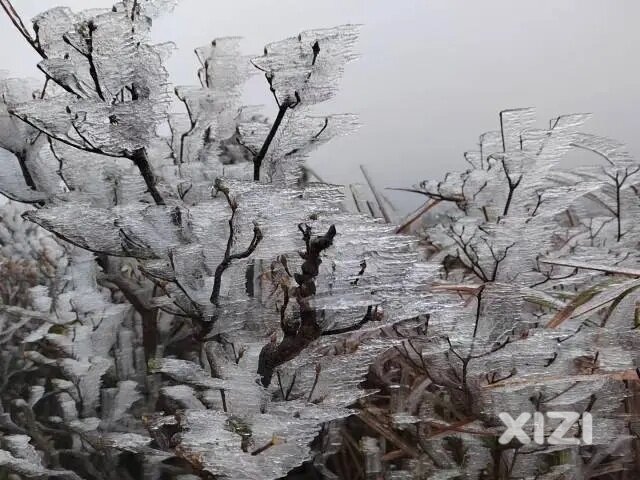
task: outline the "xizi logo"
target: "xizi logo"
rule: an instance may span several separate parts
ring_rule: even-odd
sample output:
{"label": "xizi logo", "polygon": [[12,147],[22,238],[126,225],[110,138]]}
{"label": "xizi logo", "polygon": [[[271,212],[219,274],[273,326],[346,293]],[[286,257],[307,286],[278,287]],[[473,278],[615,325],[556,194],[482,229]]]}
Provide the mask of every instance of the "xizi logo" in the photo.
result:
{"label": "xizi logo", "polygon": [[[554,445],[591,445],[593,437],[592,415],[587,412],[580,414],[576,412],[548,412],[544,414],[540,412],[531,413],[523,412],[515,420],[509,413],[501,412],[498,416],[507,428],[498,440],[500,444],[507,444],[515,438],[524,445],[531,443],[531,439],[523,428],[533,417],[533,442],[539,445],[549,444]],[[559,424],[549,436],[545,436],[545,415],[548,420],[560,420]],[[579,420],[582,438],[565,436]]]}

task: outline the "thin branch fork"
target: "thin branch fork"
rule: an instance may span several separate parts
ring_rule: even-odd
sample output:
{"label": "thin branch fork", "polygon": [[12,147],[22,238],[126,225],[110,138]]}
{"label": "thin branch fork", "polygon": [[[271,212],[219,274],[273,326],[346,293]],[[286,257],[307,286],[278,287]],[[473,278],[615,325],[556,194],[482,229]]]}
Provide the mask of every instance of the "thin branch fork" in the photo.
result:
{"label": "thin branch fork", "polygon": [[623,236],[622,229],[622,215],[621,192],[623,186],[629,177],[637,173],[640,169],[640,167],[630,172],[628,168],[624,168],[624,174],[619,171],[615,173],[615,176],[605,171],[605,175],[613,181],[615,188],[616,209],[614,210],[610,209],[615,217],[617,222],[617,241],[619,242]]}
{"label": "thin branch fork", "polygon": [[241,252],[233,254],[231,253],[234,242],[234,222],[237,209],[237,202],[231,198],[228,188],[222,184],[221,180],[217,179],[215,185],[216,193],[221,192],[225,197],[231,209],[232,214],[229,220],[229,235],[223,259],[216,269],[214,276],[214,284],[210,300],[211,303],[218,306],[222,279],[224,273],[234,260],[243,259],[249,257],[255,250],[263,238],[262,232],[257,223],[254,223],[253,237],[247,249]]}
{"label": "thin branch fork", "polygon": [[[456,232],[454,227],[450,226],[449,230],[451,237],[462,252],[466,257],[470,265],[468,265],[463,261],[468,268],[484,282],[488,282],[491,280],[480,264],[479,257],[475,248],[472,243],[475,233],[468,240],[464,241],[465,228],[463,225],[461,233]],[[463,259],[458,256],[462,262]]]}
{"label": "thin branch fork", "polygon": [[520,184],[524,176],[521,173],[517,180],[512,179],[508,170],[504,157],[501,162],[507,179],[509,191],[508,195],[503,212],[503,216],[507,215],[511,204],[513,199],[513,194]]}

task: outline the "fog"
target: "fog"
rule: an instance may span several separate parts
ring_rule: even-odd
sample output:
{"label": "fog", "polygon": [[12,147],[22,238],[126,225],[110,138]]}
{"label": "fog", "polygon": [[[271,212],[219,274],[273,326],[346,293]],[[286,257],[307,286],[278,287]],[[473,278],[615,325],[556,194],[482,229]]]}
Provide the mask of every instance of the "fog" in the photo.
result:
{"label": "fog", "polygon": [[[636,156],[640,153],[637,107],[640,103],[638,83],[640,34],[636,24],[640,14],[640,3],[632,0],[612,2],[596,0],[490,0],[476,1],[448,0],[432,1],[405,0],[393,3],[374,0],[325,0],[318,2],[291,0],[183,0],[173,13],[156,21],[155,38],[159,41],[174,41],[179,48],[168,65],[175,84],[195,84],[196,59],[191,50],[219,36],[238,35],[245,37],[245,50],[260,54],[265,43],[298,33],[302,30],[345,23],[363,23],[360,60],[348,66],[340,93],[330,102],[322,106],[322,111],[359,113],[363,126],[356,134],[335,140],[315,154],[309,163],[326,181],[342,183],[363,181],[358,165],[365,164],[379,186],[408,186],[426,178],[438,178],[447,170],[465,168],[462,153],[475,147],[479,133],[497,128],[499,109],[529,106],[537,107],[541,126],[557,114],[589,111],[595,115],[587,130],[624,141]],[[4,15],[0,19],[0,68],[16,76],[39,76],[35,66],[37,58]],[[60,3],[76,9],[111,6],[109,0],[18,0],[13,2],[25,19]],[[263,78],[256,76],[247,87],[247,103],[264,103],[273,112],[273,106]],[[421,199],[394,192],[390,197],[404,211]]]}

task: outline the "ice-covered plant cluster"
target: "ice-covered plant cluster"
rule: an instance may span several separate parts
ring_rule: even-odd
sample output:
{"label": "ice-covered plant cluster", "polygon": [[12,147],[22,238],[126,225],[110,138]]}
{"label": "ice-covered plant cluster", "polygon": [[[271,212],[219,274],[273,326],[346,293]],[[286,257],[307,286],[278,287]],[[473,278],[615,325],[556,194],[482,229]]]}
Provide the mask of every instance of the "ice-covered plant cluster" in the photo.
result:
{"label": "ice-covered plant cluster", "polygon": [[[500,130],[481,135],[477,149],[464,154],[470,168],[462,172],[447,174],[442,181],[424,181],[407,191],[424,196],[426,203],[399,229],[405,230],[419,217],[422,224],[413,230],[422,236],[429,260],[441,266],[438,280],[429,287],[449,298],[463,301],[457,308],[434,311],[422,329],[395,328],[394,337],[403,341],[376,363],[374,384],[391,396],[368,398],[363,419],[370,425],[395,429],[407,443],[400,456],[420,459],[397,472],[409,478],[438,471],[439,478],[540,479],[634,478],[637,457],[638,307],[640,274],[637,244],[638,194],[640,165],[615,141],[581,132],[589,115],[568,115],[552,119],[546,129],[537,128],[533,109],[504,110],[500,115]],[[548,420],[559,412],[571,412],[575,418],[561,443],[552,435],[561,420]],[[526,437],[501,438],[507,427],[500,415],[517,420]],[[580,153],[583,167],[568,168],[566,162],[569,152]],[[536,427],[534,418],[547,420]]]}
{"label": "ice-covered plant cluster", "polygon": [[[373,358],[390,346],[373,334],[354,340],[351,331],[370,331],[426,313],[433,300],[426,283],[437,271],[421,262],[416,239],[396,235],[389,224],[344,210],[341,186],[299,182],[306,155],[333,137],[351,132],[358,122],[353,115],[315,115],[312,107],[332,97],[346,64],[355,57],[356,26],[310,31],[266,46],[263,54],[251,59],[240,54],[238,38],[221,38],[197,50],[199,87],[170,87],[164,63],[173,46],[150,44],[151,20],[172,2],[126,0],[109,9],[74,12],[64,7],[46,11],[33,20],[33,35],[7,0],[1,4],[20,32],[42,58],[38,66],[46,78],[42,85],[6,78],[2,80],[0,191],[9,198],[32,206],[23,216],[54,234],[64,246],[66,267],[55,272],[55,288],[32,288],[33,303],[15,314],[19,320],[33,316],[43,321],[21,341],[25,361],[20,386],[2,397],[0,466],[25,477],[93,478],[173,478],[189,474],[205,477],[275,479],[313,458],[321,447],[312,445],[323,429],[352,413],[351,406],[369,392],[359,387]],[[263,74],[279,110],[273,122],[266,121],[259,107],[240,105],[243,82],[255,72]],[[175,113],[179,101],[185,113]]]}
{"label": "ice-covered plant cluster", "polygon": [[[0,193],[25,207],[3,206],[0,265],[15,282],[3,282],[1,303],[0,472],[28,478],[117,479],[219,478],[254,479],[279,478],[311,464],[325,478],[444,478],[499,479],[632,478],[638,454],[637,432],[638,271],[637,244],[639,166],[618,143],[582,132],[585,115],[562,116],[540,130],[530,109],[507,110],[500,114],[500,130],[481,136],[478,150],[465,154],[471,168],[412,188],[428,202],[398,228],[370,215],[347,211],[343,187],[304,181],[304,161],[315,148],[358,127],[355,115],[318,115],[315,106],[333,97],[346,65],[354,59],[358,28],[351,25],[306,32],[266,46],[261,56],[244,56],[238,38],[220,38],[197,50],[199,86],[171,87],[165,63],[174,46],[149,41],[153,18],[173,5],[171,0],[124,0],[111,8],[76,12],[60,7],[41,13],[27,29],[9,0],[0,4],[18,31],[40,56],[41,82],[0,77]],[[570,445],[546,442],[556,425],[551,421],[535,434],[531,422],[522,428],[539,442],[499,441],[506,428],[499,415],[548,414],[562,410],[584,415],[569,429]],[[253,74],[263,75],[278,110],[270,121],[260,107],[241,105],[244,83]],[[601,158],[600,166],[565,169],[561,161],[574,149]],[[591,444],[575,442],[585,437],[584,412],[593,415]],[[352,472],[339,460],[347,449],[355,460]],[[402,234],[420,219],[419,237]],[[351,437],[364,436],[359,450]]]}

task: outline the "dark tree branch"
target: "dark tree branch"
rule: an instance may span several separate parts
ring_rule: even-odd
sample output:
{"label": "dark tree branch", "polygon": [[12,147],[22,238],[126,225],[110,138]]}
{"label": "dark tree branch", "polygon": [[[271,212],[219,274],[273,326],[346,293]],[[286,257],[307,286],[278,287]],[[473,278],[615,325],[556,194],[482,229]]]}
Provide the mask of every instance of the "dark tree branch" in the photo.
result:
{"label": "dark tree branch", "polygon": [[278,366],[295,357],[311,343],[322,335],[322,331],[318,322],[318,311],[309,305],[309,298],[314,296],[316,292],[315,280],[319,272],[322,252],[332,246],[336,233],[336,228],[332,225],[324,235],[313,237],[311,227],[307,225],[299,225],[305,244],[305,251],[300,253],[304,261],[301,267],[301,273],[295,273],[294,278],[298,286],[293,289],[293,293],[300,310],[300,322],[297,328],[286,328],[281,342],[277,344],[274,337],[269,344],[265,345],[260,353],[258,364],[258,373],[261,377],[263,386],[269,386],[275,370]]}
{"label": "dark tree branch", "polygon": [[258,152],[253,148],[249,146],[242,141],[240,137],[237,137],[236,140],[237,144],[244,148],[253,156],[257,156]]}
{"label": "dark tree branch", "polygon": [[101,100],[105,101],[105,97],[103,93],[93,57],[93,34],[96,29],[97,28],[93,22],[89,22],[88,28],[89,30],[89,36],[87,40],[88,54],[86,55],[89,65],[89,72],[91,77],[94,82],[96,92]]}
{"label": "dark tree branch", "polygon": [[520,184],[524,175],[521,174],[516,181],[512,179],[508,170],[504,157],[501,162],[507,179],[509,190],[508,195],[503,212],[503,216],[507,216],[512,201],[513,199],[513,195],[516,189]]}
{"label": "dark tree branch", "polygon": [[[174,278],[172,282],[182,293],[190,303],[195,310],[199,319],[202,315],[200,308],[197,302],[194,300],[186,289],[177,278]],[[175,272],[176,270],[173,251],[171,251],[169,255],[170,264],[173,271]],[[174,300],[174,304],[178,305],[180,309],[180,307]]]}
{"label": "dark tree branch", "polygon": [[360,169],[364,176],[376,202],[382,215],[384,219],[387,223],[393,223],[391,217],[388,213],[386,207],[385,209],[384,201],[378,190],[372,180],[367,170],[364,165],[360,165]]}
{"label": "dark tree branch", "polygon": [[139,170],[147,186],[148,190],[156,204],[157,205],[165,205],[165,201],[157,188],[157,180],[153,172],[145,149],[142,148],[137,150],[129,157],[134,163]]}
{"label": "dark tree branch", "polygon": [[70,186],[65,177],[63,172],[63,168],[64,164],[63,159],[56,151],[53,145],[53,140],[51,137],[47,137],[48,142],[50,150],[53,156],[58,162],[58,169],[57,173],[67,189],[70,191],[76,190],[71,186]]}
{"label": "dark tree branch", "polygon": [[254,164],[254,181],[260,181],[260,173],[262,162],[265,157],[272,142],[281,124],[288,109],[293,107],[290,102],[284,102],[279,108],[277,116],[267,136],[263,145],[258,153],[255,157],[253,162]]}
{"label": "dark tree branch", "polygon": [[289,385],[286,393],[284,397],[285,402],[286,401],[289,401],[290,397],[291,394],[296,382],[297,376],[297,375],[298,374],[294,373],[293,377]]}
{"label": "dark tree branch", "polygon": [[222,279],[224,273],[234,260],[243,259],[249,257],[256,249],[263,237],[262,233],[257,223],[254,223],[254,228],[253,237],[250,244],[247,249],[241,252],[233,254],[231,253],[234,241],[234,221],[237,208],[237,203],[230,196],[228,188],[227,189],[218,178],[215,185],[216,193],[222,192],[231,208],[232,214],[229,220],[229,235],[225,252],[223,259],[216,269],[214,276],[214,284],[210,300],[211,303],[218,306]]}
{"label": "dark tree branch", "polygon": [[[18,31],[25,39],[30,46],[44,59],[48,58],[41,45],[37,36],[34,38],[26,28],[19,15],[11,3],[11,0],[0,0],[0,5]],[[63,80],[50,77],[48,73],[44,71],[41,65],[37,67],[45,74],[47,81],[52,80],[66,91],[73,95],[78,96],[69,85],[66,84]],[[41,98],[44,98],[44,90]]]}
{"label": "dark tree branch", "polygon": [[322,128],[313,136],[313,139],[318,139],[320,136],[326,129],[328,127],[329,117],[325,117],[324,123]]}
{"label": "dark tree branch", "polygon": [[358,273],[356,278],[350,283],[355,286],[356,286],[364,274],[366,270],[367,266],[366,260],[363,259],[361,263],[360,264],[360,269]]}
{"label": "dark tree branch", "polygon": [[258,225],[254,223],[254,228],[253,237],[249,246],[244,251],[226,256],[216,269],[215,274],[214,286],[210,299],[211,303],[218,305],[222,276],[233,260],[248,258],[256,249],[263,237],[262,233]]}
{"label": "dark tree branch", "polygon": [[39,97],[40,100],[44,99],[45,95],[46,95],[46,91],[49,85],[50,80],[51,82],[51,77],[47,75],[44,83],[43,88]]}
{"label": "dark tree branch", "polygon": [[439,204],[442,200],[429,200],[425,203],[416,211],[405,221],[400,226],[396,228],[396,234],[402,233],[409,227],[418,220],[425,214],[430,210]]}
{"label": "dark tree branch", "polygon": [[121,158],[123,155],[116,155],[104,153],[89,146],[85,146],[75,143],[71,140],[59,137],[51,133],[44,130],[40,127],[31,121],[24,117],[17,115],[9,108],[8,112],[28,125],[53,139],[65,144],[74,148],[92,153],[102,154],[107,156]]}
{"label": "dark tree branch", "polygon": [[14,153],[18,161],[19,166],[25,182],[30,189],[36,191],[38,190],[32,176],[26,163],[26,152],[22,152]]}
{"label": "dark tree branch", "polygon": [[363,318],[358,322],[356,324],[340,328],[330,330],[326,330],[322,332],[321,336],[325,336],[336,335],[356,331],[362,328],[366,324],[375,319],[377,311],[377,307],[367,306],[367,311]]}
{"label": "dark tree branch", "polygon": [[448,201],[456,203],[462,202],[465,200],[463,196],[459,196],[457,195],[453,196],[445,195],[438,193],[425,190],[406,188],[394,187],[390,187],[386,190],[400,191],[419,194],[426,196],[431,199],[441,201]]}
{"label": "dark tree branch", "polygon": [[319,379],[321,371],[322,368],[320,363],[317,363],[316,365],[314,381],[311,389],[309,393],[307,399],[308,404],[312,401],[313,395],[315,391],[318,384]]}
{"label": "dark tree branch", "polygon": [[449,229],[452,238],[456,244],[466,257],[470,265],[468,265],[458,256],[465,265],[469,269],[484,282],[488,282],[490,280],[485,272],[479,262],[479,258],[472,244],[470,243],[473,238],[473,236],[467,241],[462,240],[466,228],[463,226],[461,234],[456,232],[452,225]]}
{"label": "dark tree branch", "polygon": [[44,58],[47,58],[37,39],[30,34],[19,15],[13,6],[10,0],[0,0],[0,5],[3,9],[13,24],[19,32],[38,54]]}
{"label": "dark tree branch", "polygon": [[616,218],[617,226],[617,241],[619,242],[623,236],[622,229],[622,216],[621,191],[623,186],[630,176],[635,175],[640,169],[639,167],[630,172],[628,167],[624,169],[624,174],[620,171],[616,171],[615,176],[605,172],[606,176],[613,181],[614,185],[616,206],[615,210],[609,209]]}
{"label": "dark tree branch", "polygon": [[139,14],[139,0],[134,0],[134,1],[131,12],[131,21],[134,22],[137,14]]}
{"label": "dark tree branch", "polygon": [[156,356],[156,352],[160,337],[157,324],[156,310],[145,301],[137,295],[138,286],[134,284],[119,274],[107,274],[104,279],[118,288],[122,293],[125,298],[133,307],[140,316],[142,321],[143,343],[146,358],[147,362]]}

